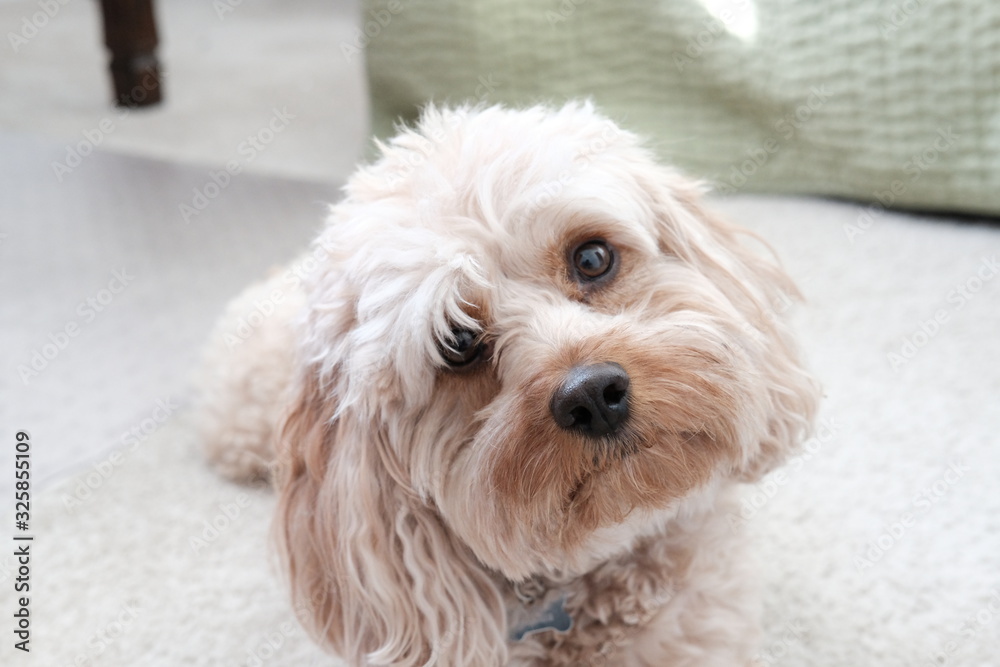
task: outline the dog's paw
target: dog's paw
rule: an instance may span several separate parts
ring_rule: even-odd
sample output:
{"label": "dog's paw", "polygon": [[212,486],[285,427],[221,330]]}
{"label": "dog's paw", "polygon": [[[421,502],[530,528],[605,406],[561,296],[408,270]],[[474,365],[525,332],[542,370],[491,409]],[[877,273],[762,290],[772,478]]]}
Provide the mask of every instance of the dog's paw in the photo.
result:
{"label": "dog's paw", "polygon": [[242,482],[265,480],[271,478],[275,431],[285,405],[285,394],[293,376],[295,352],[293,321],[302,304],[302,293],[296,285],[291,287],[276,277],[251,286],[229,304],[210,337],[197,383],[200,395],[198,422],[200,437],[207,459],[223,477]]}

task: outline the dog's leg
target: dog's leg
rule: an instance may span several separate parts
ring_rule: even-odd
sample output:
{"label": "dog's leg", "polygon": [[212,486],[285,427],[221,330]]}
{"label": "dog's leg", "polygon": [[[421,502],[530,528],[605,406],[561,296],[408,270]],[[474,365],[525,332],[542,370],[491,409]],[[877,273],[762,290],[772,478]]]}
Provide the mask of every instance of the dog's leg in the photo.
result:
{"label": "dog's leg", "polygon": [[270,465],[274,458],[273,436],[285,404],[285,395],[294,371],[294,339],[292,324],[304,301],[301,288],[283,281],[279,274],[268,280],[251,286],[230,303],[210,336],[198,383],[200,392],[199,429],[207,457],[221,474],[236,481],[264,480],[270,478]]}

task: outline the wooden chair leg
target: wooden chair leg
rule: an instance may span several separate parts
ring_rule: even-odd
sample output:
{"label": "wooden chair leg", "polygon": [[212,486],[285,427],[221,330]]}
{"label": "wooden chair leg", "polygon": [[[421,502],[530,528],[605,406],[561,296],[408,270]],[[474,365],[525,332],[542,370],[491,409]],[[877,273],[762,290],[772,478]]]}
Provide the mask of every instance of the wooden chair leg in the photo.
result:
{"label": "wooden chair leg", "polygon": [[101,0],[105,42],[111,53],[110,69],[115,91],[115,103],[119,106],[133,107],[154,105],[160,102],[162,98],[159,64],[155,52],[158,43],[153,6],[153,0]]}

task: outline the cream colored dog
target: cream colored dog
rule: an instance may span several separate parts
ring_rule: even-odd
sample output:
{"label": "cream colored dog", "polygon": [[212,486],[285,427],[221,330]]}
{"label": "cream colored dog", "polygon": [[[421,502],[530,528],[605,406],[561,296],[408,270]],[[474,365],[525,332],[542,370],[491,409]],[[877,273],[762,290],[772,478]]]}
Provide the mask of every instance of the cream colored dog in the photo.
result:
{"label": "cream colored dog", "polygon": [[[206,376],[205,440],[211,459],[230,477],[275,475],[280,494],[276,531],[301,620],[314,636],[353,665],[469,667],[502,665],[745,666],[753,653],[757,624],[751,583],[729,519],[738,482],[755,481],[782,461],[809,431],[817,400],[817,387],[803,369],[789,330],[774,308],[796,292],[785,274],[750,235],[716,219],[701,207],[699,187],[655,162],[637,139],[584,105],[572,104],[560,109],[427,109],[419,124],[382,146],[382,158],[355,174],[309,256],[234,302],[215,335]],[[256,305],[256,324],[234,344],[234,328]]]}

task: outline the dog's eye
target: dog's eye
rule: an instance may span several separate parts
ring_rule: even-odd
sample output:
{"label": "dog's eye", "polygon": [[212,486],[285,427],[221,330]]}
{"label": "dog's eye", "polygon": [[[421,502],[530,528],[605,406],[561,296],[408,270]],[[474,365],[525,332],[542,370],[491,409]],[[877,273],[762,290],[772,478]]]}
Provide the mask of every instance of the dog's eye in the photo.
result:
{"label": "dog's eye", "polygon": [[602,241],[593,240],[582,244],[576,248],[573,254],[573,260],[576,271],[583,280],[594,280],[608,273],[613,265],[614,257],[613,253],[607,244]]}
{"label": "dog's eye", "polygon": [[451,340],[440,346],[440,352],[445,361],[453,368],[467,366],[478,360],[482,354],[484,348],[484,344],[476,333],[467,329],[453,329]]}

